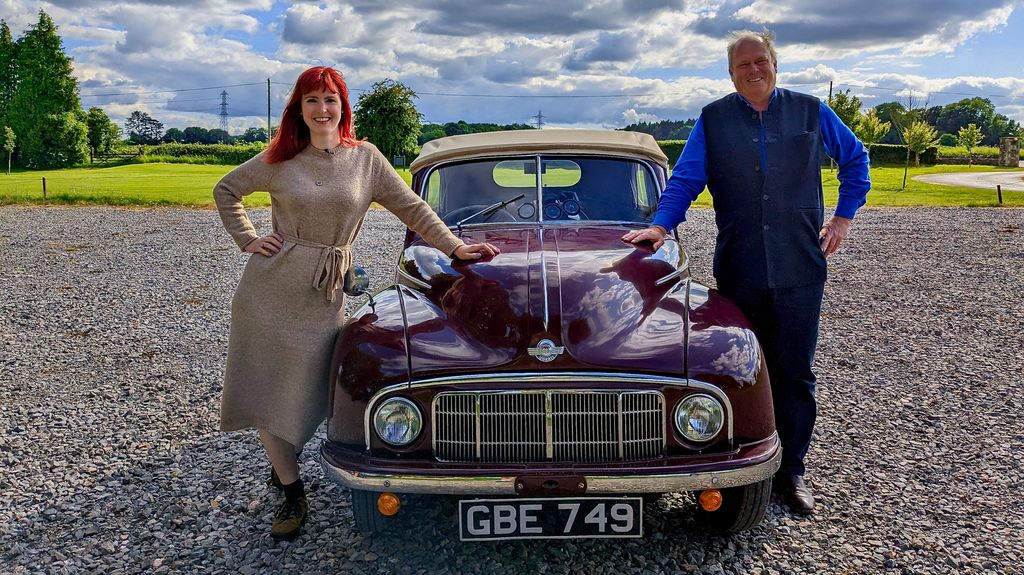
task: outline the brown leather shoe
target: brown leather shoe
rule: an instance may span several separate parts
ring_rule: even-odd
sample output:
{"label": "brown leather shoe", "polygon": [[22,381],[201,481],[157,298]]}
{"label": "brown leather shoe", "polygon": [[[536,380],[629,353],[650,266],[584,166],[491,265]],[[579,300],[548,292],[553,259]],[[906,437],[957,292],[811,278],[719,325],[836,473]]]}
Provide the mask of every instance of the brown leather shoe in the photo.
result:
{"label": "brown leather shoe", "polygon": [[810,490],[806,485],[802,476],[798,475],[777,475],[774,480],[777,491],[781,494],[786,505],[794,512],[805,515],[813,513],[815,504],[815,500]]}

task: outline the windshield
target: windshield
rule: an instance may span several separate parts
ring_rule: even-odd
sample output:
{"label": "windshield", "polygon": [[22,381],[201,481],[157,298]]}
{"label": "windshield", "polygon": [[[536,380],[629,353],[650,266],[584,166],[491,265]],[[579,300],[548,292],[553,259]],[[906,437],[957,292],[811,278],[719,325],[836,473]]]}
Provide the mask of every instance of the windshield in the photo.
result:
{"label": "windshield", "polygon": [[582,156],[532,156],[520,158],[490,159],[447,164],[432,170],[421,193],[439,216],[450,226],[502,222],[573,221],[620,221],[648,223],[656,206],[659,189],[650,167],[642,162],[626,159],[598,158]]}

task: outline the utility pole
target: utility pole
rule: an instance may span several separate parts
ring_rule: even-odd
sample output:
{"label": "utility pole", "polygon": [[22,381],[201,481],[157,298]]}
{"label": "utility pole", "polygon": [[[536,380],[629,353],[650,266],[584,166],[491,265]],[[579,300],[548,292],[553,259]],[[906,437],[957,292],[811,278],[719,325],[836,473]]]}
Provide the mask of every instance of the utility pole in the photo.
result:
{"label": "utility pole", "polygon": [[541,110],[538,110],[538,114],[530,118],[535,119],[535,124],[537,129],[541,129],[545,124]]}
{"label": "utility pole", "polygon": [[227,98],[228,94],[226,90],[221,92],[220,115],[220,128],[226,132],[228,127],[228,123]]}
{"label": "utility pole", "polygon": [[271,80],[268,76],[267,81],[267,122],[268,126],[267,131],[267,138],[268,146],[272,138],[271,110]]}

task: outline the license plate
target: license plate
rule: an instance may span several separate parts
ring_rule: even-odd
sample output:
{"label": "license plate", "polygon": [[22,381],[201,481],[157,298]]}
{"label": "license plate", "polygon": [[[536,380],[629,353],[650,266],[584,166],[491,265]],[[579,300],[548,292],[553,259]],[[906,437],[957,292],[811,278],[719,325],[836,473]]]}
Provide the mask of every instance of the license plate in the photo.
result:
{"label": "license plate", "polygon": [[459,500],[460,539],[464,541],[473,540],[524,539],[539,538],[633,538],[642,536],[642,499],[638,497],[614,498],[584,498],[485,499]]}

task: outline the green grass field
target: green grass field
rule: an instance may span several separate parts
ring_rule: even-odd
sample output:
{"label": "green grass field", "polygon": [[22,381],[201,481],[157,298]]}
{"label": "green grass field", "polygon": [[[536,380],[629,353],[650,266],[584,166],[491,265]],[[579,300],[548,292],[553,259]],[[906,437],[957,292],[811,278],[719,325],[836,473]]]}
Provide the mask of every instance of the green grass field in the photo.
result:
{"label": "green grass field", "polygon": [[[15,171],[8,176],[0,171],[0,204],[74,204],[140,206],[213,206],[212,189],[222,176],[231,170],[234,166],[212,165],[164,164],[155,163],[96,168],[80,168],[46,171]],[[245,204],[253,206],[269,206],[269,194],[259,192],[245,198]],[[411,176],[407,170],[398,170],[406,181],[411,184]],[[46,178],[47,198],[43,199],[42,178]]]}
{"label": "green grass field", "polygon": [[[8,176],[0,172],[0,204],[78,204],[140,206],[213,206],[211,189],[232,166],[175,164],[135,164],[100,168],[80,168],[50,171],[17,171]],[[903,168],[872,168],[873,188],[868,197],[868,206],[998,206],[995,190],[946,186],[916,182],[909,178],[906,190],[900,190],[903,174]],[[910,169],[910,176],[946,172],[1011,170],[986,166],[973,167],[944,165]],[[835,205],[838,183],[834,170],[823,169],[822,173],[826,204]],[[1003,191],[1003,206],[1024,206],[1024,192]],[[269,206],[269,195],[257,193],[246,198],[246,206]],[[697,200],[697,205],[710,206],[710,196],[706,192]],[[407,183],[412,181],[408,170],[398,170]],[[42,197],[42,177],[47,181],[47,198]]]}
{"label": "green grass field", "polygon": [[[909,169],[906,189],[901,190],[904,171],[902,167],[871,168],[872,188],[867,197],[867,206],[885,207],[938,206],[986,207],[999,205],[996,190],[977,188],[949,186],[919,182],[912,179],[915,175],[958,172],[1016,171],[1024,175],[1024,169],[998,168],[990,166],[978,166],[939,165]],[[835,206],[838,194],[838,181],[835,170],[822,169],[822,181],[826,206]],[[1024,192],[1003,190],[1003,206],[1024,207]],[[711,207],[711,196],[705,190],[694,204]]]}

